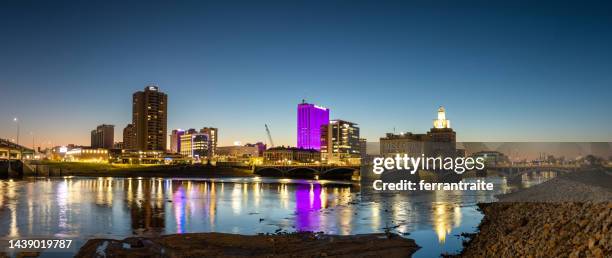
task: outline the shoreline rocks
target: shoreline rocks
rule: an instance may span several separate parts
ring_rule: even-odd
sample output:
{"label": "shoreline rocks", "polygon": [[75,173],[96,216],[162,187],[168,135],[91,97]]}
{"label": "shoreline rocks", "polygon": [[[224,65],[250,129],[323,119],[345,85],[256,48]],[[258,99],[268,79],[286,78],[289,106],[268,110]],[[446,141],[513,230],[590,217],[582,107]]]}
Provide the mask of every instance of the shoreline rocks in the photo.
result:
{"label": "shoreline rocks", "polygon": [[479,231],[466,245],[459,257],[490,257],[494,256],[509,257],[610,257],[612,253],[612,203],[522,203],[501,202],[497,203],[478,204],[485,216],[479,227]]}
{"label": "shoreline rocks", "polygon": [[493,203],[482,203],[478,206],[485,216],[479,226],[479,232],[471,237],[464,245],[464,250],[457,256],[464,257],[601,257],[612,257],[612,202],[610,198],[612,192],[608,186],[612,181],[612,177],[601,170],[594,170],[581,172],[557,178],[533,187],[518,192],[500,196],[500,201]]}

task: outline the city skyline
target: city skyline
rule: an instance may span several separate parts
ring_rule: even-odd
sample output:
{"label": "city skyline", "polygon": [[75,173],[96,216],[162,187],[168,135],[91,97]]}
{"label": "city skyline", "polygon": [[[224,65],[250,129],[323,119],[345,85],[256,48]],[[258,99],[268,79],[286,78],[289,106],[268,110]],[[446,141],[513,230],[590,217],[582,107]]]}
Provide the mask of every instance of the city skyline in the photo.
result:
{"label": "city skyline", "polygon": [[87,5],[65,2],[33,3],[21,2],[4,2],[0,11],[0,26],[8,37],[0,43],[0,83],[3,99],[0,103],[0,138],[17,138],[14,117],[19,118],[20,143],[30,147],[33,135],[36,146],[75,144],[89,145],[91,129],[101,124],[115,124],[115,141],[121,141],[121,129],[131,121],[131,94],[154,82],[168,95],[168,129],[214,126],[220,129],[219,146],[232,145],[233,141],[249,142],[266,141],[265,124],[269,125],[276,145],[295,146],[295,105],[303,100],[330,108],[330,117],[359,123],[362,138],[376,141],[390,131],[423,132],[429,130],[434,112],[440,105],[446,107],[459,141],[611,141],[612,78],[608,71],[612,65],[610,4],[604,2],[570,3],[552,6],[547,2],[475,3],[469,8],[461,8],[449,2],[360,3],[267,3],[235,5],[218,3],[183,3],[171,6],[153,2],[145,7],[136,2]]}

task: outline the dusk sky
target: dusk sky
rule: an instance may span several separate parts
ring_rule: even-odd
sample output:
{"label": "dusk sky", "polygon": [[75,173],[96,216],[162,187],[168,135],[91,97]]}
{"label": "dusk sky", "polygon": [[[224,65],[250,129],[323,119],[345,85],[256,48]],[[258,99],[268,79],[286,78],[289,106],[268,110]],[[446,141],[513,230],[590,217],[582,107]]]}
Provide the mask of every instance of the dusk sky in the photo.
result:
{"label": "dusk sky", "polygon": [[168,129],[219,127],[220,145],[231,145],[233,141],[253,142],[266,140],[264,124],[269,124],[276,145],[296,145],[296,106],[302,99],[331,109],[330,116],[358,123],[363,137],[372,142],[394,130],[424,133],[431,127],[437,107],[443,104],[460,141],[612,141],[612,6],[611,2],[519,1],[303,1],[246,1],[242,2],[170,1],[84,1],[76,2],[19,0],[0,2],[0,138],[14,138],[17,131],[12,117],[20,118],[21,143],[31,146],[33,132],[37,145],[89,144],[90,131],[102,123],[115,124],[115,139],[120,142],[123,128],[131,121],[131,96],[152,82],[168,95]]}

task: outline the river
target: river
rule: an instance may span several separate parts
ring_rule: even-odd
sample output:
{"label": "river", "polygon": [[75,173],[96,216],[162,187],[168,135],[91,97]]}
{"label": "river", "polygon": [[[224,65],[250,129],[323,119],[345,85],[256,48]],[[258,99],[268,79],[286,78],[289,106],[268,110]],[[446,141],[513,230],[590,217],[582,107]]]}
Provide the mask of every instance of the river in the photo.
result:
{"label": "river", "polygon": [[[195,232],[221,232],[241,234],[310,231],[344,235],[391,231],[413,239],[422,247],[414,257],[437,257],[442,253],[455,253],[461,250],[463,238],[458,235],[464,232],[474,232],[483,215],[477,210],[476,203],[495,201],[495,195],[540,183],[554,176],[550,171],[526,175],[510,184],[504,177],[486,177],[487,182],[493,182],[495,191],[440,191],[417,195],[364,193],[359,185],[345,182],[260,178],[197,179],[84,177],[44,178],[32,178],[21,180],[0,180],[0,236],[3,240],[45,236],[55,238],[74,239],[75,248],[69,251],[73,253],[90,238],[122,238],[135,235],[149,235]],[[66,253],[44,252],[41,257],[63,257]]]}

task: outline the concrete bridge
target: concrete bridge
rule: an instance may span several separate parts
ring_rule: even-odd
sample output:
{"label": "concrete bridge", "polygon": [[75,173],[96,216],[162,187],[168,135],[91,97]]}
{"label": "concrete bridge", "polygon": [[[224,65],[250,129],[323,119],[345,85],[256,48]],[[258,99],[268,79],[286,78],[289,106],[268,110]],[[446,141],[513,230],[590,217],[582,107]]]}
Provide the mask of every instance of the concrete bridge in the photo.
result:
{"label": "concrete bridge", "polygon": [[5,139],[0,139],[0,177],[18,177],[23,175],[24,168],[24,164],[22,160],[27,157],[33,155],[33,150],[20,145],[14,143]]}
{"label": "concrete bridge", "polygon": [[315,179],[343,179],[358,180],[360,173],[360,166],[351,166],[329,165],[316,165],[258,165],[253,168],[255,174],[264,176],[298,178]]}
{"label": "concrete bridge", "polygon": [[506,176],[514,177],[515,176],[519,176],[523,174],[529,174],[534,172],[545,171],[551,171],[559,173],[570,173],[578,171],[581,167],[573,165],[572,166],[566,165],[538,165],[536,166],[505,166],[487,167],[486,169],[489,171],[495,171],[500,174]]}
{"label": "concrete bridge", "polygon": [[34,151],[33,150],[17,144],[5,139],[0,139],[0,160],[5,160],[10,158],[12,160],[21,160],[22,156],[28,158],[25,156],[29,155],[32,155]]}

